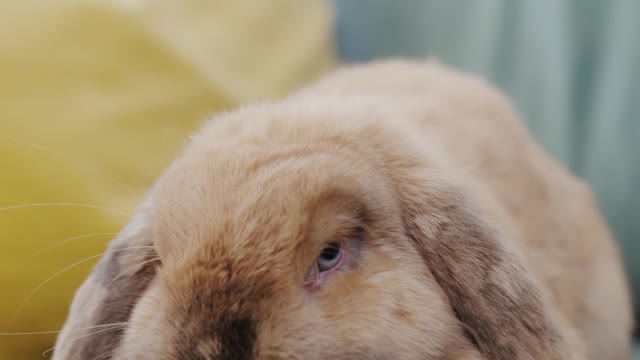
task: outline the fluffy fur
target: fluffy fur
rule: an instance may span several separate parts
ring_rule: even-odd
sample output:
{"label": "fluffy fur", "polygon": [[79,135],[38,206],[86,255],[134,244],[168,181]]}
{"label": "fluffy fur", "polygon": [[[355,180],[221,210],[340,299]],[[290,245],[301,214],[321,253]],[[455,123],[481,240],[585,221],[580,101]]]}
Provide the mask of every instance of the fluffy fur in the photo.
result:
{"label": "fluffy fur", "polygon": [[[554,162],[534,143],[503,96],[482,81],[435,64],[394,61],[344,68],[280,102],[248,106],[216,117],[194,138],[182,156],[159,178],[132,223],[110,244],[110,251],[78,291],[55,354],[55,359],[324,359],[541,360],[561,359],[620,360],[629,358],[631,323],[629,296],[614,243],[595,206],[589,188]],[[353,254],[355,266],[331,275],[315,293],[305,293],[302,285],[306,271],[326,245],[355,224],[365,230]],[[80,338],[76,328],[126,321],[126,327]]]}

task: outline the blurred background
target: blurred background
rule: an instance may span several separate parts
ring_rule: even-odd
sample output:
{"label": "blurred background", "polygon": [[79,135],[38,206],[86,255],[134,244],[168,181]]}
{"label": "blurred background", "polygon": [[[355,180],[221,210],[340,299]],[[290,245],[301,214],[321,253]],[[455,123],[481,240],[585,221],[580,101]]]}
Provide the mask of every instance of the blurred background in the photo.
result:
{"label": "blurred background", "polygon": [[[126,223],[147,187],[178,152],[188,137],[211,115],[247,102],[281,97],[344,62],[361,62],[395,56],[418,58],[433,56],[450,65],[484,76],[511,96],[534,136],[558,160],[590,183],[621,247],[636,299],[640,299],[640,191],[640,86],[640,2],[633,0],[541,0],[537,1],[481,0],[269,0],[25,0],[0,3],[0,331],[35,332],[59,330],[65,318],[71,298],[110,238]],[[0,336],[0,359],[39,359],[54,344],[55,334]]]}

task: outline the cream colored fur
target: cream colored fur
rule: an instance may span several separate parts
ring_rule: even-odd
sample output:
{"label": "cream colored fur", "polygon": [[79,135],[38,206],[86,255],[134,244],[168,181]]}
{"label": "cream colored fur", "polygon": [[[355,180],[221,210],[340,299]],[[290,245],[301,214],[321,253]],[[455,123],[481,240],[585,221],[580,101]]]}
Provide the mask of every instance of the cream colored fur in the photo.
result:
{"label": "cream colored fur", "polygon": [[[161,176],[148,195],[148,203],[130,231],[123,233],[111,246],[147,244],[161,260],[149,271],[134,271],[118,279],[119,289],[105,288],[114,274],[135,265],[136,261],[117,257],[105,258],[78,293],[55,354],[56,359],[226,359],[432,359],[445,360],[534,359],[620,360],[629,358],[631,319],[629,296],[616,248],[586,185],[549,158],[530,137],[506,99],[486,82],[430,62],[391,61],[345,68],[279,102],[252,105],[215,117],[192,141],[182,156]],[[346,227],[363,220],[365,233],[355,267],[332,275],[315,294],[303,294],[302,277],[324,246]],[[107,341],[91,336],[75,341],[75,328],[106,323],[113,317],[128,322],[125,330]],[[248,350],[228,344],[242,338]],[[130,284],[145,283],[134,294]]]}

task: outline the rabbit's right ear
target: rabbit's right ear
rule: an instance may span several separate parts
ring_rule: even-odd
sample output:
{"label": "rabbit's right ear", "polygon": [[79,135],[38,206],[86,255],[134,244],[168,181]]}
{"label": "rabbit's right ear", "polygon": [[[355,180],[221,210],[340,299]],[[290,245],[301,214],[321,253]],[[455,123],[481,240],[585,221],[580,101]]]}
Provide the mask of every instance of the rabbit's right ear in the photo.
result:
{"label": "rabbit's right ear", "polygon": [[468,196],[448,182],[416,173],[404,178],[412,180],[402,185],[400,191],[406,232],[423,258],[428,268],[446,295],[453,310],[471,341],[475,344],[487,360],[552,360],[569,359],[565,341],[550,317],[540,290],[515,253],[511,251],[499,233],[485,220]]}
{"label": "rabbit's right ear", "polygon": [[53,358],[66,360],[75,359],[109,359],[111,353],[116,349],[134,307],[154,277],[158,257],[148,228],[151,202],[147,201],[138,211],[130,223],[111,241],[105,254],[77,292],[74,298],[67,321],[57,340]]}

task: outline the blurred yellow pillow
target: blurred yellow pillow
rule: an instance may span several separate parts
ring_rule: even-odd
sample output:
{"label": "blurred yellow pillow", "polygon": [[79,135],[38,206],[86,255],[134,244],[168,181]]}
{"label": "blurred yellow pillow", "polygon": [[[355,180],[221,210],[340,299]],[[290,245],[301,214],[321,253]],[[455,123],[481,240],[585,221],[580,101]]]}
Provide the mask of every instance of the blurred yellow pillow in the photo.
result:
{"label": "blurred yellow pillow", "polygon": [[[64,320],[72,295],[97,259],[92,258],[60,273],[40,288],[11,321],[20,305],[42,282],[66,267],[102,252],[106,242],[124,225],[144,190],[179,150],[187,135],[211,114],[244,102],[278,96],[312,79],[334,65],[331,38],[331,13],[326,2],[318,0],[230,0],[226,1],[146,0],[92,1],[88,0],[24,1],[0,2],[0,232],[0,331],[34,332],[58,329]],[[54,343],[55,335],[0,336],[0,359],[36,359]],[[46,248],[68,238],[75,238],[42,252]]]}

